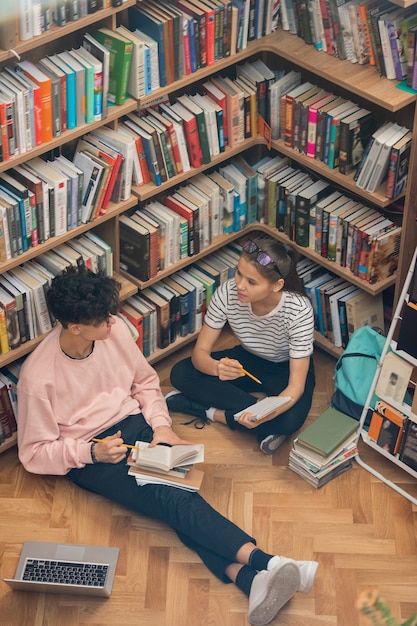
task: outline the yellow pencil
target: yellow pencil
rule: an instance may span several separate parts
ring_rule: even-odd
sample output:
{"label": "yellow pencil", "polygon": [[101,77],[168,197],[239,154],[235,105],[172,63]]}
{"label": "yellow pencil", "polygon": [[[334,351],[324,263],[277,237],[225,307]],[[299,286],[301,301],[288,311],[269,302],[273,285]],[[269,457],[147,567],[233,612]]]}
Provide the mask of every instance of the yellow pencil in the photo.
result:
{"label": "yellow pencil", "polygon": [[[262,382],[257,378],[241,366],[240,368],[243,373],[259,384],[262,384]],[[226,358],[230,360],[230,357],[226,357]]]}
{"label": "yellow pencil", "polygon": [[[123,446],[130,449],[140,450],[140,447],[128,444],[122,443],[124,444],[120,444]],[[93,438],[92,441],[96,443],[104,442],[104,440],[102,439]]]}
{"label": "yellow pencil", "polygon": [[262,382],[257,378],[249,372],[242,367],[241,366],[241,370],[244,374],[252,379],[259,384],[262,384]]}

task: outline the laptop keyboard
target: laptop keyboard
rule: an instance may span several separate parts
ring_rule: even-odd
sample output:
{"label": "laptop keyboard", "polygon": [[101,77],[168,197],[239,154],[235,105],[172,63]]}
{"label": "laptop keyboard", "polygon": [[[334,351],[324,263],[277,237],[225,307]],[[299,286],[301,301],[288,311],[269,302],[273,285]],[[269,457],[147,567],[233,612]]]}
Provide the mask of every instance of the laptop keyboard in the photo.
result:
{"label": "laptop keyboard", "polygon": [[36,559],[27,558],[26,561],[22,579],[26,581],[30,581],[46,583],[64,584],[75,585],[85,587],[87,586],[100,588],[104,587],[109,565],[103,564],[72,562],[66,562],[54,560]]}

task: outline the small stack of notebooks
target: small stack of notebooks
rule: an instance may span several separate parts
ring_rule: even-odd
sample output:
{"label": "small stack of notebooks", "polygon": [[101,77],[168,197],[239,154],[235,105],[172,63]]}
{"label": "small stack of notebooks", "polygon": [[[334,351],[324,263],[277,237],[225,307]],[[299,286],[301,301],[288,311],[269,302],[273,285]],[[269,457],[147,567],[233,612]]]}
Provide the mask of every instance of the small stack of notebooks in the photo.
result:
{"label": "small stack of notebooks", "polygon": [[314,487],[319,488],[350,468],[352,459],[358,452],[357,439],[358,421],[333,408],[329,407],[294,440],[292,449],[290,453],[288,467],[301,476]]}
{"label": "small stack of notebooks", "polygon": [[159,444],[153,447],[149,447],[149,443],[142,441],[137,441],[127,460],[128,468],[128,474],[135,477],[138,485],[153,484],[160,484],[178,487],[190,491],[198,491],[201,486],[204,473],[194,467],[195,463],[204,462],[204,444],[170,446],[165,444]]}

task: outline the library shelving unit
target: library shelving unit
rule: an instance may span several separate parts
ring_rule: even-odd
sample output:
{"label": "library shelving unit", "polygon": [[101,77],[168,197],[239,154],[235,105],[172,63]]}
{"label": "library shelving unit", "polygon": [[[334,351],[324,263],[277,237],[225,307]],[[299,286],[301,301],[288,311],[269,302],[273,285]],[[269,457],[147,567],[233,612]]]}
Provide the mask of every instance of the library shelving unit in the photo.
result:
{"label": "library shelving unit", "polygon": [[[135,0],[126,0],[120,7],[103,9],[60,27],[52,25],[50,30],[29,40],[19,42],[13,51],[0,51],[0,68],[13,65],[16,60],[28,58],[34,62],[44,56],[80,45],[84,33],[104,25],[113,28],[117,26],[116,20],[119,12],[125,11],[129,6],[135,4]],[[109,107],[107,118],[99,122],[81,125],[64,133],[48,142],[0,163],[0,172],[4,172],[11,168],[32,158],[49,152],[74,141],[84,134],[104,124],[115,128],[119,117],[135,109],[138,103],[132,99],[127,99],[124,105]],[[106,214],[93,221],[54,237],[18,256],[0,264],[0,273],[7,271],[66,241],[71,239],[93,228],[98,230],[108,223],[114,225],[119,215],[137,204],[137,199],[133,194],[128,200],[115,204],[110,204]],[[42,339],[41,335],[30,341],[26,342],[15,349],[0,355],[0,368],[32,351]],[[121,297],[126,299],[137,292],[137,286],[118,273],[118,261],[115,267],[115,276],[122,283]],[[5,440],[0,446],[0,453],[16,444],[16,437],[14,436]],[[118,256],[118,247],[113,253]]]}
{"label": "library shelving unit", "polygon": [[[374,111],[376,121],[380,124],[387,119],[397,121],[416,132],[416,94],[397,88],[398,83],[381,77],[373,66],[355,64],[332,57],[307,45],[298,37],[282,30],[278,31],[248,44],[246,49],[170,84],[139,100],[140,108],[144,107],[159,97],[173,95],[194,85],[242,61],[253,58],[263,58],[272,69],[284,67],[301,71],[303,78],[343,96],[347,96],[359,104]],[[417,243],[417,229],[414,206],[417,190],[417,177],[412,174],[417,167],[415,141],[413,144],[403,218],[403,229],[397,274],[373,284],[356,277],[348,270],[328,261],[310,249],[298,246],[275,228],[259,223],[248,225],[242,231],[218,237],[195,257],[189,257],[161,272],[154,278],[145,282],[124,274],[142,289],[222,247],[232,240],[241,238],[251,232],[261,230],[297,249],[300,254],[314,260],[328,270],[375,296],[395,284],[395,302],[398,297],[412,253]],[[288,156],[320,177],[328,180],[354,197],[384,212],[391,202],[385,197],[383,185],[375,194],[359,189],[353,179],[353,174],[343,175],[336,169],[331,170],[321,163],[285,146],[283,140],[272,140],[271,146],[275,151]],[[158,187],[151,184],[132,188],[141,203],[161,195],[197,173],[210,169],[240,153],[256,147],[265,149],[267,142],[262,136],[245,142],[236,148],[228,149],[200,168],[172,178]],[[149,359],[152,363],[195,338],[195,334],[176,341],[164,350],[157,351]],[[319,333],[315,333],[316,344],[337,358],[342,352]],[[415,3],[408,0],[399,0],[394,3],[405,8]]]}
{"label": "library shelving unit", "polygon": [[[361,417],[359,430],[362,440],[374,450],[412,476],[417,480],[417,471],[399,459],[399,455],[390,453],[370,438],[364,426],[368,410],[373,405],[378,381],[380,377],[385,356],[390,350],[413,366],[417,368],[417,358],[397,346],[400,346],[395,339],[398,335],[398,328],[401,323],[404,309],[409,299],[410,286],[416,270],[417,249],[416,247],[393,318],[377,367],[375,374]],[[395,482],[366,462],[358,455],[355,460],[362,467],[409,500],[417,507],[417,498],[403,489]],[[404,401],[400,404],[392,399],[381,396],[381,399],[408,417],[413,415],[416,420],[416,415],[412,413],[412,407]]]}
{"label": "library shelving unit", "polygon": [[[334,58],[307,45],[300,38],[280,30],[256,41],[249,42],[246,49],[155,91],[138,102],[129,98],[123,106],[111,107],[107,119],[67,131],[49,142],[0,164],[0,172],[31,158],[72,143],[79,137],[99,125],[106,124],[117,129],[118,119],[138,106],[144,107],[156,99],[189,89],[194,85],[243,61],[260,57],[272,66],[299,69],[304,80],[310,80],[340,95],[347,95],[362,105],[374,110],[376,120],[394,119],[416,131],[416,95],[396,88],[397,83],[380,77],[374,67],[360,66]],[[98,219],[50,240],[1,265],[0,273],[92,228],[113,247],[115,276],[122,282],[121,298],[127,298],[142,289],[224,246],[229,242],[255,231],[266,232],[295,248],[304,256],[311,258],[328,270],[341,276],[375,296],[396,283],[395,276],[372,285],[355,277],[352,273],[328,261],[311,250],[300,247],[274,228],[258,223],[247,226],[240,232],[220,236],[197,255],[183,260],[160,273],[152,281],[141,282],[120,270],[119,255],[119,215],[181,183],[193,175],[218,165],[238,154],[259,149],[264,151],[269,147],[265,139],[261,136],[246,141],[237,148],[228,149],[209,164],[183,175],[175,176],[159,187],[150,184],[133,188],[133,196],[127,201],[110,207],[106,214]],[[104,25],[113,28],[120,23],[127,24],[127,7],[135,5],[135,0],[126,0],[120,7],[104,9],[61,27],[55,27],[39,36],[18,44],[14,51],[0,51],[0,67],[13,63],[17,55],[35,61],[51,51],[65,50],[80,44],[84,32]],[[403,232],[397,276],[397,291],[401,286],[414,249],[417,243],[417,230],[413,206],[417,193],[417,175],[416,148],[413,144],[403,220]],[[384,210],[388,204],[382,192],[370,194],[357,188],[351,176],[342,176],[335,170],[330,170],[319,163],[285,147],[282,141],[272,141],[272,148],[306,167],[319,176],[336,184],[358,198]],[[38,338],[0,357],[0,367],[30,352],[42,338]],[[151,355],[149,362],[157,361],[195,338],[195,334],[177,340],[167,348]],[[315,343],[337,358],[342,352],[318,333]],[[398,0],[394,3],[405,8],[415,3],[408,0]],[[0,452],[14,443],[8,440],[0,448]]]}

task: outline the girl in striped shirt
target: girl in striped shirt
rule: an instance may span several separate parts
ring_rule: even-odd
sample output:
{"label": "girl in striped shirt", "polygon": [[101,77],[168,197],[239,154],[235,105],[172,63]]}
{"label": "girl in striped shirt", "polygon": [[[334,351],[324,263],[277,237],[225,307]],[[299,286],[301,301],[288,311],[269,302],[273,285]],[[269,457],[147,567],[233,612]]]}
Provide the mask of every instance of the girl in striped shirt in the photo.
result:
{"label": "girl in striped shirt", "polygon": [[[192,356],[176,364],[171,371],[171,382],[176,389],[165,397],[170,411],[193,415],[196,427],[201,427],[210,420],[222,423],[232,429],[253,430],[264,453],[271,454],[284,440],[286,436],[298,430],[304,422],[310,409],[315,382],[312,356],[313,350],[314,317],[311,305],[304,293],[302,282],[298,276],[293,252],[271,237],[262,236],[244,242],[234,278],[230,279],[218,287],[210,302]],[[244,412],[236,421],[234,415],[258,401],[255,392],[290,397],[287,402],[258,421],[252,421],[250,412]],[[213,352],[213,347],[227,321],[239,344],[230,349]],[[248,376],[245,371],[254,375],[260,383]]]}

